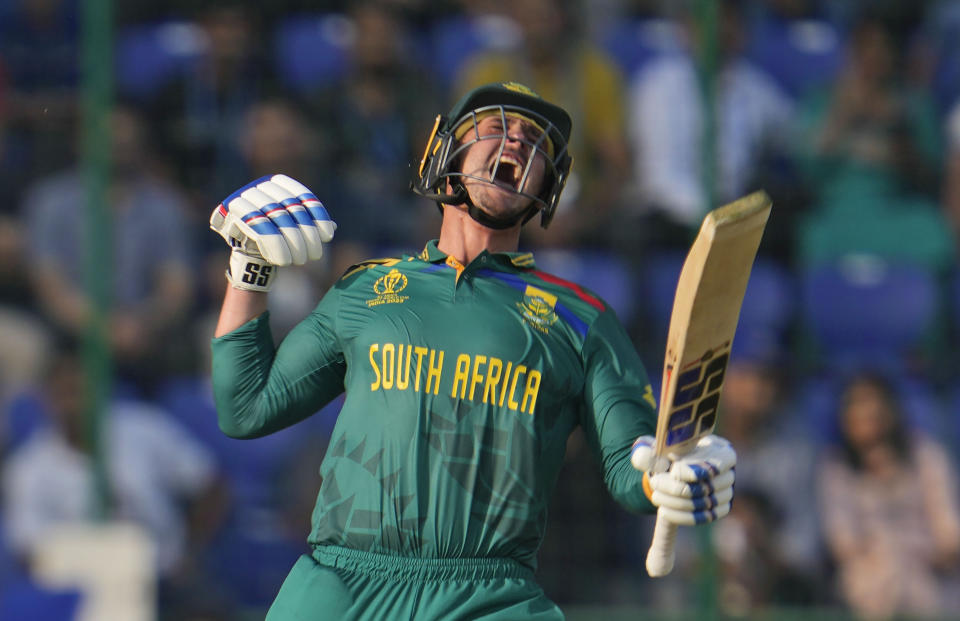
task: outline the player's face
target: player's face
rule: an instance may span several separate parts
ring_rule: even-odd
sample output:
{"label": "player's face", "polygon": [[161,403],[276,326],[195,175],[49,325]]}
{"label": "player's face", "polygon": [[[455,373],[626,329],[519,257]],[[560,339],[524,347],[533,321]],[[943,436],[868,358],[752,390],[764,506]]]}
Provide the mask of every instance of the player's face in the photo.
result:
{"label": "player's face", "polygon": [[[542,130],[529,120],[507,114],[505,129],[503,117],[497,113],[480,119],[477,125],[478,140],[467,149],[463,163],[464,183],[473,203],[495,217],[509,217],[527,208],[532,200],[519,194],[538,195],[541,191],[546,169],[546,160],[543,152],[533,146],[539,143],[543,149]],[[464,141],[474,140],[476,136],[471,130],[464,137]],[[532,155],[533,160],[524,179],[524,174]]]}

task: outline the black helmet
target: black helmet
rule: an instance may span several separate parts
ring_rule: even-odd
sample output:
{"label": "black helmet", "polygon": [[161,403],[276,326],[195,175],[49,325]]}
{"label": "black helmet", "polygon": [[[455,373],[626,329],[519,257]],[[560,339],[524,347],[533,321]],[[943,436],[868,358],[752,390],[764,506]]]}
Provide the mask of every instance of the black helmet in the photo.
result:
{"label": "black helmet", "polygon": [[[447,116],[438,115],[412,186],[416,193],[435,200],[442,209],[442,204],[467,204],[471,217],[490,228],[508,228],[520,221],[526,222],[540,210],[542,227],[547,228],[553,216],[573,162],[567,149],[572,125],[570,117],[564,109],[546,101],[529,88],[516,82],[501,82],[483,85],[470,91],[455,104]],[[476,126],[479,121],[489,115],[500,115],[505,129],[507,116],[523,118],[540,130],[536,138],[522,140],[532,148],[529,157],[520,174],[514,192],[532,200],[530,208],[511,219],[496,219],[473,205],[463,184],[464,176],[493,184],[500,167],[499,158],[488,176],[465,175],[456,165],[469,146],[482,139],[499,139],[503,149],[507,133],[480,136]],[[535,195],[523,191],[534,157],[538,152],[547,163],[544,187]],[[445,184],[449,178],[453,194],[447,194]],[[475,137],[460,142],[471,130]]]}

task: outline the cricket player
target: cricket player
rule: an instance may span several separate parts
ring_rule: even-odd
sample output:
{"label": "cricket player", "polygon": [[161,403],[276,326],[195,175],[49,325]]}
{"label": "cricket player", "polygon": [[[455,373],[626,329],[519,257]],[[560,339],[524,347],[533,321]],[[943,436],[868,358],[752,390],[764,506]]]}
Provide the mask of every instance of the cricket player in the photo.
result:
{"label": "cricket player", "polygon": [[230,437],[255,438],[297,423],[343,392],[347,394],[321,468],[323,479],[312,518],[311,554],[302,556],[291,570],[267,616],[268,620],[317,619],[563,619],[562,613],[535,582],[536,554],[544,534],[547,508],[571,431],[579,424],[602,464],[606,487],[625,508],[641,513],[667,506],[676,523],[691,524],[713,520],[729,511],[734,456],[729,444],[713,436],[668,471],[646,477],[654,465],[651,448],[656,421],[655,402],[645,369],[610,307],[586,289],[537,270],[532,254],[517,252],[521,225],[537,215],[545,228],[551,221],[570,169],[570,116],[519,83],[483,85],[466,94],[447,115],[438,117],[413,183],[415,191],[436,201],[442,213],[440,235],[417,254],[364,262],[349,269],[275,351],[270,331],[266,295],[278,267],[319,258],[336,227],[313,193],[284,174],[261,178],[230,195],[214,211],[210,223],[233,247],[227,273],[229,283],[213,342],[213,380],[220,427]]}

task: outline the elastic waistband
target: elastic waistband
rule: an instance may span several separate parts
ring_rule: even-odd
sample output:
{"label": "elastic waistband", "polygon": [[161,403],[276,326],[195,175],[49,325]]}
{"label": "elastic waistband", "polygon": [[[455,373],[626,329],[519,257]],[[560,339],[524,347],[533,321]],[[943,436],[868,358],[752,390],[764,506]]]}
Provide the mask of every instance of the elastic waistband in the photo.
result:
{"label": "elastic waistband", "polygon": [[329,545],[314,546],[312,557],[320,564],[330,567],[366,574],[376,574],[399,581],[422,581],[473,580],[499,578],[533,579],[533,570],[515,560],[506,558],[461,558],[439,559],[419,558],[376,553]]}

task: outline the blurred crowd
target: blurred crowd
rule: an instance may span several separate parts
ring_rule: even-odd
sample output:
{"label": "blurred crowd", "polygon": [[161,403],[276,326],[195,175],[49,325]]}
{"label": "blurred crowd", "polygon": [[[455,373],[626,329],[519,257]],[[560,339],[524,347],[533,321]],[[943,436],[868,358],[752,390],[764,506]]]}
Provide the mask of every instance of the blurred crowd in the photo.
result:
{"label": "blurred crowd", "polygon": [[[337,401],[294,429],[249,442],[220,435],[209,389],[209,339],[223,293],[227,248],[206,222],[217,201],[253,178],[282,171],[309,186],[340,226],[323,262],[282,270],[270,301],[275,339],[280,340],[348,266],[364,258],[418,252],[440,224],[436,208],[407,189],[435,116],[473,85],[498,80],[519,80],[568,109],[574,121],[572,176],[550,230],[527,226],[522,245],[534,251],[539,267],[592,288],[614,307],[646,361],[656,392],[673,292],[684,254],[706,210],[763,187],[773,198],[773,211],[748,290],[724,391],[719,430],[740,453],[734,512],[703,537],[682,533],[677,571],[654,584],[642,567],[652,522],[616,508],[603,489],[598,466],[580,435],[572,435],[540,558],[539,580],[557,603],[637,606],[656,611],[688,608],[703,572],[713,572],[721,611],[734,617],[781,606],[836,607],[873,620],[905,614],[938,616],[960,606],[960,501],[955,464],[960,441],[960,275],[955,248],[960,237],[960,1],[844,0],[510,0],[387,0],[254,3],[235,0],[115,3],[113,103],[109,113],[111,172],[105,195],[109,223],[88,218],[87,181],[81,166],[83,3],[78,0],[0,0],[0,492],[0,618],[24,601],[35,550],[57,524],[94,519],[97,454],[106,455],[106,516],[139,523],[157,546],[158,609],[163,619],[237,619],[263,612],[304,544],[327,438],[336,418]],[[109,261],[97,275],[111,290],[108,326],[111,392],[98,452],[83,421],[89,404],[82,342],[95,311],[86,259],[90,242],[106,245]]]}

